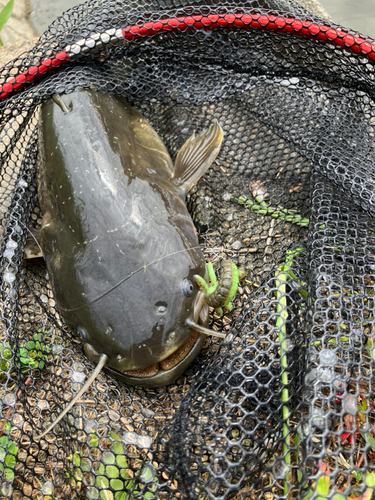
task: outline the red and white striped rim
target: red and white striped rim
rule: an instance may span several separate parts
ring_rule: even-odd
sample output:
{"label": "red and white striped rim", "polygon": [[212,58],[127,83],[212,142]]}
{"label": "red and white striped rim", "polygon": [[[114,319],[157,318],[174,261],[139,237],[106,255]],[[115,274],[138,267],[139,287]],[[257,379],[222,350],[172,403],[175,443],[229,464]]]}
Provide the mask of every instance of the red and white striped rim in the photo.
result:
{"label": "red and white striped rim", "polygon": [[207,15],[191,15],[172,17],[156,21],[146,22],[120,29],[113,28],[102,33],[96,33],[85,39],[80,40],[62,50],[53,57],[44,60],[38,65],[32,66],[25,71],[10,79],[0,87],[0,99],[4,100],[44,75],[52,72],[59,67],[72,61],[79,55],[103,48],[108,44],[124,43],[165,33],[199,30],[236,29],[258,29],[266,31],[280,32],[316,40],[336,46],[351,53],[356,56],[364,58],[371,62],[375,62],[375,41],[348,33],[345,28],[328,26],[311,21],[301,20],[291,17],[260,14],[256,13],[220,14],[211,13]]}

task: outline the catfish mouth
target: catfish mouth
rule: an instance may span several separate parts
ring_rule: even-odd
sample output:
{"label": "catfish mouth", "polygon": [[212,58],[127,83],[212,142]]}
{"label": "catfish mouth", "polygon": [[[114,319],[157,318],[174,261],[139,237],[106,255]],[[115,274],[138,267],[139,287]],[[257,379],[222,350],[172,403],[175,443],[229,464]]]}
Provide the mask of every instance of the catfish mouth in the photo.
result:
{"label": "catfish mouth", "polygon": [[205,336],[193,330],[191,334],[185,343],[165,359],[144,369],[124,371],[122,372],[105,365],[104,370],[125,383],[132,385],[153,387],[166,385],[172,383],[183,373],[199,354],[205,340]]}
{"label": "catfish mouth", "polygon": [[206,302],[204,293],[200,291],[197,295],[194,305],[194,311],[191,319],[186,320],[186,325],[190,327],[192,331],[186,342],[166,358],[144,369],[121,371],[114,369],[107,365],[104,369],[118,379],[128,384],[134,385],[155,387],[172,383],[185,371],[198,355],[203,345],[206,336],[196,330],[203,327],[208,324],[208,306]]}

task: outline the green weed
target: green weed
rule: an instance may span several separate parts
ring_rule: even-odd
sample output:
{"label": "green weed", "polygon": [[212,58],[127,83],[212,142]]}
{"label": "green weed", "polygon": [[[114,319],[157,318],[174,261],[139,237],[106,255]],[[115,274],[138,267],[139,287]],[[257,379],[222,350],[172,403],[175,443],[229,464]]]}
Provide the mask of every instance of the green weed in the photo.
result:
{"label": "green weed", "polygon": [[[1,11],[0,14],[0,31],[2,30],[8,21],[12,13],[14,4],[14,0],[10,0],[4,7]],[[0,38],[0,46],[3,46],[3,43]]]}

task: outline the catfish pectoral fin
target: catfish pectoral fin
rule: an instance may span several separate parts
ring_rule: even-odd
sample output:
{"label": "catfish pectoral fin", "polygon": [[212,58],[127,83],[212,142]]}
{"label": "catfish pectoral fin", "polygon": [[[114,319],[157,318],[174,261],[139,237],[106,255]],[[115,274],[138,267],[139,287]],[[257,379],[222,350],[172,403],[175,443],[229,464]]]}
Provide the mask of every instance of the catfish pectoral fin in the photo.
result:
{"label": "catfish pectoral fin", "polygon": [[180,150],[175,161],[174,172],[171,180],[175,184],[185,193],[194,185],[210,166],[219,152],[223,138],[223,130],[216,120],[210,127],[196,136],[193,134],[186,142]]}
{"label": "catfish pectoral fin", "polygon": [[198,331],[196,332],[202,333],[206,335],[219,337],[221,338],[225,338],[227,334],[209,329],[197,324],[193,320],[189,319],[187,319],[185,323],[188,326],[193,330]]}
{"label": "catfish pectoral fin", "polygon": [[89,389],[91,385],[97,377],[107,362],[108,358],[104,353],[100,357],[98,364],[93,372],[81,389],[73,398],[67,406],[44,432],[34,439],[39,439],[43,437],[52,430],[55,426],[70,410],[75,404],[80,397]]}

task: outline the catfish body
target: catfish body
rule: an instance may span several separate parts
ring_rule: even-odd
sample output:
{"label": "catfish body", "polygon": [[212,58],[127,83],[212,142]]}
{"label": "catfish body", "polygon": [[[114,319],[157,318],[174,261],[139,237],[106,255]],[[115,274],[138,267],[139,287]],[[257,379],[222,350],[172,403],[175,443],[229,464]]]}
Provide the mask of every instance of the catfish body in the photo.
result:
{"label": "catfish body", "polygon": [[[62,105],[51,100],[42,106],[39,127],[38,194],[43,216],[40,240],[57,306],[65,321],[81,335],[88,356],[96,362],[102,352],[108,356],[108,366],[120,374],[125,371],[144,369],[167,358],[187,342],[192,333],[185,320],[194,316],[196,322],[200,312],[196,310],[199,291],[192,276],[205,274],[205,260],[199,247],[194,225],[184,203],[186,190],[201,176],[218,152],[221,141],[221,128],[217,125],[199,147],[188,141],[179,155],[175,170],[166,148],[150,124],[123,99],[91,91],[82,91],[65,96]],[[172,371],[156,383],[169,383],[177,376]]]}

